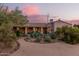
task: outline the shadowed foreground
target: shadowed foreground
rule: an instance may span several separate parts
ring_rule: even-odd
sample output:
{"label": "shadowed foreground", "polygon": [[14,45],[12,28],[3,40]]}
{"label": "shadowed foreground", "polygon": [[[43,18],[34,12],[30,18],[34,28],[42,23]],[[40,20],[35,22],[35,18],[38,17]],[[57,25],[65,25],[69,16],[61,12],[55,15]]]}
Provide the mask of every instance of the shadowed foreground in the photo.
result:
{"label": "shadowed foreground", "polygon": [[10,55],[15,56],[74,56],[72,55],[76,56],[79,56],[79,44],[75,45],[70,45],[63,42],[52,43],[48,44],[43,44],[35,43],[25,42],[23,39],[23,38],[19,40],[20,44],[20,46],[19,50],[18,50],[12,54]]}

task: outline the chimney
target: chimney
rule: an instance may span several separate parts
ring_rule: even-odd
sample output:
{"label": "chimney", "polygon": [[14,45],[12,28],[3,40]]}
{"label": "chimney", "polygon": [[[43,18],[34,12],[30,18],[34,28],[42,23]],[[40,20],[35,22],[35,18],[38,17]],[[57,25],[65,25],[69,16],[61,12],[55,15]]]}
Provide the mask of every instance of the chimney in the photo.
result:
{"label": "chimney", "polygon": [[52,32],[54,32],[54,23],[53,19],[50,19],[51,31]]}

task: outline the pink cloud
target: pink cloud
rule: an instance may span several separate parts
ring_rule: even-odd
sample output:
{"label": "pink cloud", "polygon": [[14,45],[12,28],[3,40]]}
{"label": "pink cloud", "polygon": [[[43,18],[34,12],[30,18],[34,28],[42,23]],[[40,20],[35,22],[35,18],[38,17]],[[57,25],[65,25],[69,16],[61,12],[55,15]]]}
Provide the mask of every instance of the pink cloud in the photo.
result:
{"label": "pink cloud", "polygon": [[40,10],[38,6],[34,5],[31,5],[27,6],[23,6],[22,10],[23,14],[28,15],[35,15],[40,13]]}
{"label": "pink cloud", "polygon": [[26,6],[27,5],[23,6],[22,10],[23,14],[29,16],[27,17],[30,23],[46,23],[48,18],[48,16],[46,15],[39,15],[41,11],[42,10],[38,7],[40,6],[34,5],[28,5]]}

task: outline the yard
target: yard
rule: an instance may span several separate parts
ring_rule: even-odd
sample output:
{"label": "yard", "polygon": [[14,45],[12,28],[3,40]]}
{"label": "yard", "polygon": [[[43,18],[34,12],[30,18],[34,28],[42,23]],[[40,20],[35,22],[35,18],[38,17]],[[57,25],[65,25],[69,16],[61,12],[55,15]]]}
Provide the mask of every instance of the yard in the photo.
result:
{"label": "yard", "polygon": [[20,42],[20,47],[17,51],[10,55],[13,56],[79,56],[79,44],[73,45],[72,45],[62,42],[50,43],[46,44],[32,43],[24,41],[22,37],[21,39],[17,40]]}
{"label": "yard", "polygon": [[[3,54],[5,53],[3,52],[8,53],[6,52],[11,53],[9,52],[10,50],[11,49],[7,49],[10,48],[12,49],[11,52],[12,51],[14,50],[15,52],[11,54],[8,55],[15,56],[49,56],[47,55],[51,56],[55,56],[53,55],[57,56],[58,54],[58,56],[67,55],[79,55],[79,29],[78,27],[74,27],[64,26],[57,28],[55,32],[53,31],[52,30],[52,26],[51,29],[51,34],[49,30],[47,33],[45,29],[44,31],[46,32],[44,33],[40,33],[40,32],[36,30],[37,31],[33,31],[28,33],[24,32],[25,31],[24,28],[25,26],[23,25],[26,25],[29,21],[26,16],[22,14],[22,11],[17,8],[19,7],[17,7],[13,10],[12,10],[9,12],[8,6],[0,5],[0,50],[1,48],[0,53]],[[24,35],[24,36],[29,39],[27,40],[26,38],[26,42],[24,39],[25,38],[22,38],[18,40],[19,37]],[[29,38],[33,38],[36,39],[32,42],[27,42],[31,39]],[[57,40],[61,40],[63,42],[58,41],[60,42],[56,42]],[[21,29],[20,31],[19,27],[22,27],[23,29],[23,30]],[[18,44],[17,44],[14,42],[18,41]],[[44,43],[45,44],[40,44],[40,43]],[[13,49],[12,48],[16,48],[14,49]],[[20,42],[20,46],[19,44]],[[16,49],[17,51],[15,51]]]}

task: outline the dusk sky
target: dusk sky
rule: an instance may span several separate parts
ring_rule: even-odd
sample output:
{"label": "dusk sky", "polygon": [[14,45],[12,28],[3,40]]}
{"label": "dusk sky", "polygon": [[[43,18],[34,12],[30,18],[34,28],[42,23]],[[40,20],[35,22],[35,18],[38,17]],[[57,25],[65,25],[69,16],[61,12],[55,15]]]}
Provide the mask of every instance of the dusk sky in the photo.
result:
{"label": "dusk sky", "polygon": [[36,3],[38,4],[34,3],[30,4],[32,3],[24,3],[22,4],[18,3],[16,4],[10,3],[8,4],[3,4],[9,6],[10,9],[14,9],[15,7],[19,7],[23,12],[24,14],[31,15],[39,14],[42,15],[48,15],[48,13],[50,17],[54,17],[55,16],[66,20],[79,19],[79,4],[75,3],[72,4],[72,3],[67,4],[69,3],[47,3],[49,4],[43,3]]}

